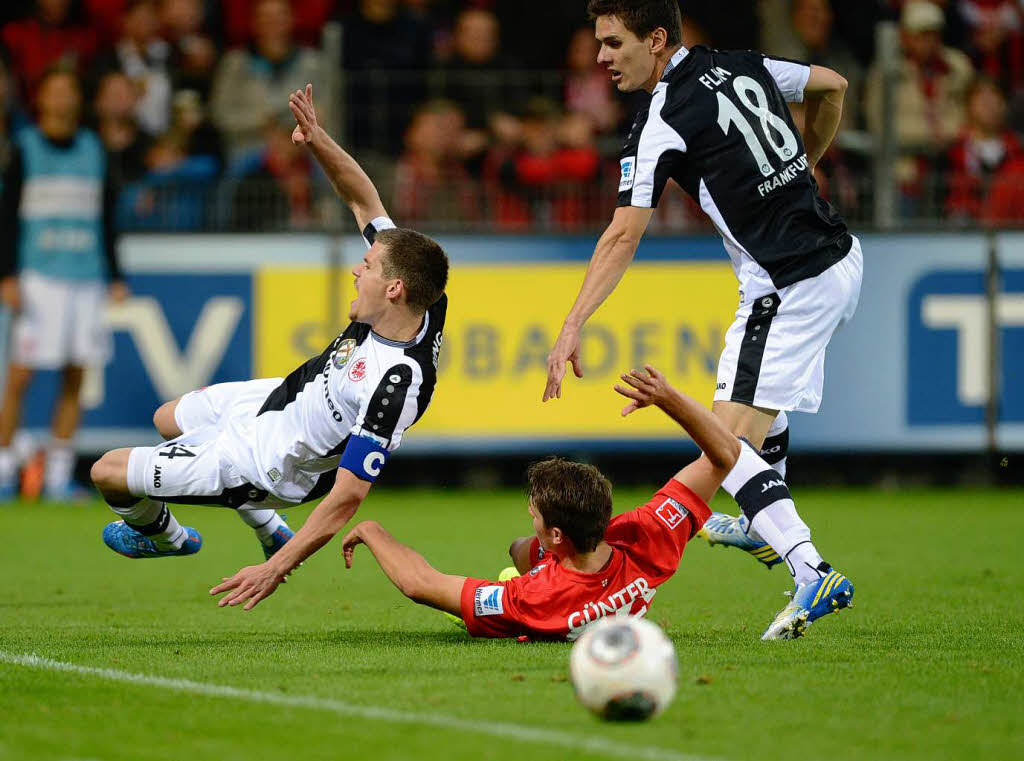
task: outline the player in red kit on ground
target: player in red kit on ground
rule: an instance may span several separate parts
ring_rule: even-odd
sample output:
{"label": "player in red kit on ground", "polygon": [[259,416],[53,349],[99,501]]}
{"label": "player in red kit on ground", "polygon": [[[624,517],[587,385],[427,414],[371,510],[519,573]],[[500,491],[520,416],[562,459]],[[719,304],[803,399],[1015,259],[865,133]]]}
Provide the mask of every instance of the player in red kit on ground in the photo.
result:
{"label": "player in red kit on ground", "polygon": [[363,522],[344,538],[345,564],[350,567],[356,545],[366,544],[391,582],[410,599],[463,618],[470,635],[488,637],[527,637],[531,639],[574,640],[588,623],[608,615],[644,615],[660,586],[675,573],[685,546],[711,514],[706,504],[728,473],[739,468],[751,480],[763,481],[766,494],[786,487],[782,478],[748,444],[735,437],[708,409],[672,387],[659,372],[650,366],[624,375],[616,391],[631,400],[622,415],[655,405],[684,428],[714,465],[709,470],[691,465],[681,470],[644,505],[612,519],[611,484],[595,467],[556,458],[538,462],[529,469],[529,510],[536,535],[515,540],[509,551],[521,575],[503,583],[444,574],[431,567],[420,554],[396,541],[378,522]]}

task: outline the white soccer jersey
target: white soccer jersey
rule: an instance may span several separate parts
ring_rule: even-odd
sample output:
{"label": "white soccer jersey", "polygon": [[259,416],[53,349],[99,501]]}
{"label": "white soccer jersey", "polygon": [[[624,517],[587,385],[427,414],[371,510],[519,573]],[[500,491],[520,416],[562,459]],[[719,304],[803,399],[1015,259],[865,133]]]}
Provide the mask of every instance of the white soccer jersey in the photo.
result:
{"label": "white soccer jersey", "polygon": [[353,323],[321,354],[294,370],[267,398],[255,416],[239,416],[228,421],[227,432],[233,460],[247,480],[288,501],[304,502],[328,492],[339,464],[368,480],[374,480],[389,453],[400,445],[405,430],[421,417],[431,399],[436,382],[436,366],[448,300],[445,295],[427,311],[420,333],[411,341],[402,343],[389,340],[374,333],[368,324]]}
{"label": "white soccer jersey", "polygon": [[[339,466],[370,482],[375,481],[390,453],[401,444],[405,430],[423,415],[432,397],[437,378],[437,365],[448,300],[444,295],[426,311],[419,333],[409,342],[396,342],[375,334],[368,324],[353,322],[322,352],[284,378],[220,384],[183,396],[176,408],[175,419],[184,434],[158,447],[132,449],[128,477],[130,493],[178,503],[220,504],[229,506],[303,503],[324,496],[333,486]],[[378,231],[395,226],[383,216],[372,221],[362,233],[370,245]]]}

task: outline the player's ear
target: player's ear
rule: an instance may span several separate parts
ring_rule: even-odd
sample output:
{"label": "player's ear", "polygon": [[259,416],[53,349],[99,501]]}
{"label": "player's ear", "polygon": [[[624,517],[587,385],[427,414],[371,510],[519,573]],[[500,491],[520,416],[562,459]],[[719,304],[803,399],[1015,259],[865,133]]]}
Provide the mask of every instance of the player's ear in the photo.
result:
{"label": "player's ear", "polygon": [[553,547],[564,544],[565,538],[563,533],[561,529],[557,527],[551,527],[550,532]]}
{"label": "player's ear", "polygon": [[404,282],[400,279],[395,279],[389,283],[386,293],[387,297],[391,300],[398,301],[405,292]]}
{"label": "player's ear", "polygon": [[667,33],[665,29],[661,27],[657,27],[651,34],[650,39],[650,50],[652,54],[656,54],[665,48],[667,41]]}

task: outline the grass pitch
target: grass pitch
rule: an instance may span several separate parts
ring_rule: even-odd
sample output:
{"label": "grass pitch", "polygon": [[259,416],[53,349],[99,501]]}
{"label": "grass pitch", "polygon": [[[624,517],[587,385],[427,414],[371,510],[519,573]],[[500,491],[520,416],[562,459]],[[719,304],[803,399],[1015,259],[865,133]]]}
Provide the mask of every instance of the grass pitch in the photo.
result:
{"label": "grass pitch", "polygon": [[[821,549],[856,585],[855,608],[816,623],[798,642],[761,643],[758,635],[784,601],[789,578],[780,567],[769,573],[741,552],[692,543],[675,578],[659,590],[650,614],[675,640],[680,662],[680,694],[665,715],[643,726],[601,724],[577,705],[566,677],[568,645],[472,641],[434,612],[412,604],[390,587],[364,547],[357,552],[355,568],[345,572],[337,545],[327,547],[253,612],[218,609],[206,591],[222,577],[263,558],[252,534],[229,510],[178,507],[177,516],[204,533],[205,548],[195,557],[130,562],[103,547],[99,532],[111,515],[101,506],[14,505],[0,508],[2,593],[0,597],[0,759],[22,761],[227,761],[269,758],[480,761],[490,759],[618,757],[707,761],[793,757],[812,759],[1024,759],[1024,616],[1020,608],[1024,577],[1018,546],[1024,531],[1024,493],[1017,491],[800,491],[796,495]],[[360,513],[377,519],[444,571],[494,577],[506,563],[503,548],[530,528],[522,497],[515,493],[398,491],[380,488]],[[650,493],[624,490],[615,495],[620,508],[645,501]],[[293,511],[293,527],[309,513],[307,508]]]}

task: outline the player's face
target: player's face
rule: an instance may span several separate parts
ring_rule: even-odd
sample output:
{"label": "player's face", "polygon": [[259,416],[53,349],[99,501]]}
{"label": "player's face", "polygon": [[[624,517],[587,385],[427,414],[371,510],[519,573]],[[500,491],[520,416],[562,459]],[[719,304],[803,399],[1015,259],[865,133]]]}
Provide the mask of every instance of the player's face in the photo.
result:
{"label": "player's face", "polygon": [[38,104],[40,119],[44,121],[53,122],[70,125],[77,124],[81,103],[80,94],[75,80],[69,76],[56,74],[48,77],[45,81],[38,95]]}
{"label": "player's face", "polygon": [[355,296],[349,307],[349,320],[373,324],[389,304],[389,294],[398,281],[385,279],[382,272],[384,247],[381,243],[374,243],[360,263],[353,268]]}
{"label": "player's face", "polygon": [[600,45],[597,62],[611,72],[611,78],[620,92],[632,92],[643,88],[653,77],[657,60],[652,50],[650,38],[641,39],[625,27],[615,15],[604,15],[597,18],[595,24],[595,35]]}

